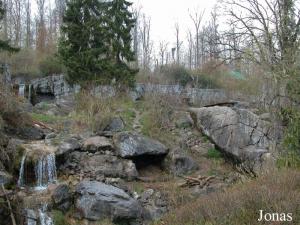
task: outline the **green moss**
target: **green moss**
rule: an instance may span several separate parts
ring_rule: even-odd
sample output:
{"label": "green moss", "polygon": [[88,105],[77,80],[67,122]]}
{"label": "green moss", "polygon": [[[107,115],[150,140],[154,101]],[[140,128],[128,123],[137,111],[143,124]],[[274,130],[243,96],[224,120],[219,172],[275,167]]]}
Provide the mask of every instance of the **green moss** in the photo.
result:
{"label": "green moss", "polygon": [[52,213],[54,224],[55,225],[69,225],[69,224],[66,219],[64,214],[60,211],[56,210],[53,210]]}
{"label": "green moss", "polygon": [[35,120],[45,123],[54,123],[60,121],[64,120],[63,119],[63,117],[56,116],[43,114],[33,113],[31,113],[31,117]]}
{"label": "green moss", "polygon": [[12,168],[14,172],[19,170],[23,155],[24,155],[25,150],[22,146],[18,146],[16,150],[17,150],[16,153],[13,163],[13,167]]}
{"label": "green moss", "polygon": [[222,156],[221,152],[217,150],[214,148],[210,148],[207,153],[207,158],[214,159],[218,159],[222,158]]}

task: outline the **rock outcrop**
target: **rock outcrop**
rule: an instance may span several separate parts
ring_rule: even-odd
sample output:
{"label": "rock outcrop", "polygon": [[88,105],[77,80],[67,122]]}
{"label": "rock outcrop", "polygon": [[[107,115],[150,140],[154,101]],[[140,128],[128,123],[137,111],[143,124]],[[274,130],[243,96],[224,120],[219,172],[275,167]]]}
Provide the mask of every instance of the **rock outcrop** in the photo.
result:
{"label": "rock outcrop", "polygon": [[187,174],[196,170],[200,168],[199,167],[198,165],[192,157],[188,156],[188,154],[183,150],[179,148],[177,148],[172,150],[171,150],[166,158],[165,163],[165,167],[173,174],[178,175]]}
{"label": "rock outcrop", "polygon": [[60,170],[66,172],[64,173],[71,174],[82,175],[82,177],[86,177],[102,181],[104,177],[117,177],[124,178],[128,180],[134,180],[138,175],[135,165],[131,160],[121,159],[107,152],[107,154],[94,154],[85,152],[76,151],[71,153],[66,157],[66,161],[60,168]]}
{"label": "rock outcrop", "polygon": [[131,197],[121,189],[116,187],[99,182],[93,181],[85,181],[80,183],[76,187],[76,200],[75,207],[76,213],[78,218],[83,218],[94,221],[98,220],[102,220],[108,218],[115,222],[122,224],[127,224],[141,219],[142,213],[142,208],[138,201]]}
{"label": "rock outcrop", "polygon": [[1,184],[5,185],[11,183],[13,179],[12,175],[11,175],[4,171],[0,171],[0,185],[3,185]]}
{"label": "rock outcrop", "polygon": [[200,128],[204,134],[208,136],[221,150],[241,161],[247,170],[254,172],[259,172],[265,163],[264,161],[270,161],[272,158],[271,154],[273,145],[276,140],[272,128],[271,130],[272,125],[268,122],[261,119],[257,115],[246,109],[215,106],[205,108],[191,109],[192,114],[196,120],[198,128]]}
{"label": "rock outcrop", "polygon": [[150,155],[154,156],[165,155],[168,153],[168,148],[159,142],[150,138],[135,133],[129,132],[121,132],[123,133],[116,134],[114,137],[114,141],[118,155],[119,155],[124,158],[131,158],[146,155]]}
{"label": "rock outcrop", "polygon": [[71,207],[72,201],[72,196],[70,190],[70,189],[67,184],[62,184],[58,186],[55,189],[52,194],[52,199],[55,207],[60,210],[64,212],[65,212]]}
{"label": "rock outcrop", "polygon": [[101,151],[105,152],[107,149],[108,151],[113,149],[113,146],[111,142],[108,138],[101,136],[94,136],[96,137],[92,137],[85,140],[83,144],[83,150],[85,151],[92,152],[96,153],[95,152]]}

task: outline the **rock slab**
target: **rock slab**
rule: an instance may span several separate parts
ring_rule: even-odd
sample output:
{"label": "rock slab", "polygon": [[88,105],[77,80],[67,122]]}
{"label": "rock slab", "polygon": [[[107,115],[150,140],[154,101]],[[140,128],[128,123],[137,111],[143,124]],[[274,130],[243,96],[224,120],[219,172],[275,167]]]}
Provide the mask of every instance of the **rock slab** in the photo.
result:
{"label": "rock slab", "polygon": [[99,220],[107,219],[108,218],[115,222],[125,224],[130,221],[134,221],[140,219],[142,214],[142,208],[139,202],[133,198],[128,195],[125,191],[116,187],[99,182],[93,181],[83,181],[76,186],[76,204],[75,206],[78,217],[94,221]]}
{"label": "rock slab", "polygon": [[168,153],[168,149],[166,146],[159,142],[150,138],[131,132],[121,132],[123,133],[116,134],[114,137],[114,142],[117,152],[121,157],[126,158],[133,158],[138,156],[149,155],[155,156],[155,155],[159,156],[160,155],[165,155]]}

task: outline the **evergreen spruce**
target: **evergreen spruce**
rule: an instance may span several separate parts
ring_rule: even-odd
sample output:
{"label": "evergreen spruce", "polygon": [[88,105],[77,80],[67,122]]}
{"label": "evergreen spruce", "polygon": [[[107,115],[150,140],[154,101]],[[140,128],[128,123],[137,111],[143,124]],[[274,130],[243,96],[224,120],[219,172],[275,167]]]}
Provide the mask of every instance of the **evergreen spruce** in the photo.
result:
{"label": "evergreen spruce", "polygon": [[67,69],[68,76],[70,83],[82,83],[80,84],[93,83],[100,84],[109,83],[114,79],[119,83],[129,85],[133,84],[136,71],[130,68],[127,63],[134,60],[134,54],[131,48],[131,31],[134,25],[133,17],[129,10],[131,3],[123,0],[115,0],[110,2],[95,0],[70,0],[67,5],[67,9],[63,18],[62,33],[62,37],[59,46],[59,54],[63,62]]}
{"label": "evergreen spruce", "polygon": [[110,39],[112,47],[113,67],[112,65],[113,70],[111,72],[114,78],[118,81],[126,84],[130,86],[134,83],[135,79],[135,75],[137,71],[130,68],[125,62],[135,61],[135,56],[131,46],[132,41],[132,37],[131,32],[135,25],[135,20],[132,13],[130,12],[129,7],[133,4],[125,0],[114,0],[108,3],[108,16],[110,19]]}
{"label": "evergreen spruce", "polygon": [[[19,50],[18,48],[11,47],[8,40],[0,40],[0,51],[2,51],[15,52]],[[3,5],[3,1],[0,0],[0,21],[2,21],[5,15],[5,10]]]}

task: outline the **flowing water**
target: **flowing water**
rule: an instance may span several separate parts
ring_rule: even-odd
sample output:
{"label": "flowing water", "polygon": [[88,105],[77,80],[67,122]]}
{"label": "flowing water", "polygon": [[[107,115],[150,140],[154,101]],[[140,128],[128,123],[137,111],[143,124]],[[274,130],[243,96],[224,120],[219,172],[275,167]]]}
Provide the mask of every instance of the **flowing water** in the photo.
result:
{"label": "flowing water", "polygon": [[17,182],[18,187],[23,187],[24,185],[24,169],[26,158],[26,154],[22,157],[20,169],[19,172],[19,173],[18,184]]}
{"label": "flowing water", "polygon": [[47,215],[46,210],[47,206],[46,205],[44,206],[40,209],[38,210],[39,214],[39,220],[41,225],[54,225],[54,223],[51,217]]}
{"label": "flowing water", "polygon": [[19,87],[19,96],[24,97],[25,95],[25,85],[24,84],[20,84]]}
{"label": "flowing water", "polygon": [[[48,185],[56,182],[57,180],[56,164],[55,159],[55,154],[52,154],[54,153],[43,156],[42,155],[36,163],[34,168],[36,183],[35,190],[42,190],[46,189]],[[22,159],[21,162],[18,181],[18,186],[23,188],[26,184],[25,175],[25,167],[26,163],[27,155],[25,154]]]}
{"label": "flowing water", "polygon": [[55,156],[54,154],[50,154],[40,158],[37,163],[35,169],[35,173],[37,182],[37,186],[34,188],[38,190],[47,188],[48,184],[55,183],[57,179],[56,167],[55,160]]}
{"label": "flowing water", "polygon": [[26,210],[31,213],[27,213],[27,221],[26,225],[54,225],[53,219],[47,214],[47,206],[46,204],[37,210],[31,210],[33,209]]}
{"label": "flowing water", "polygon": [[32,84],[29,85],[28,99],[31,104],[32,92]]}

